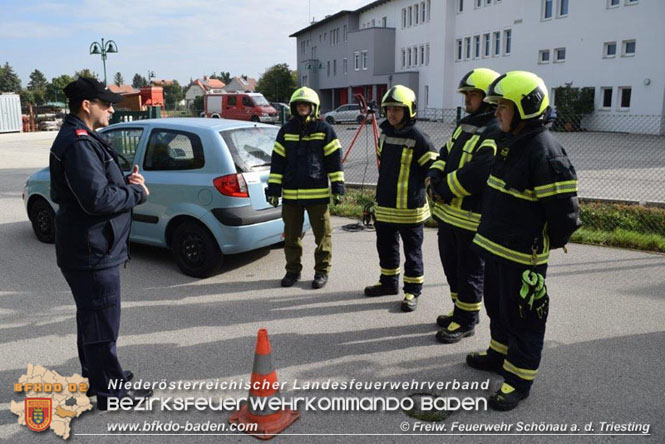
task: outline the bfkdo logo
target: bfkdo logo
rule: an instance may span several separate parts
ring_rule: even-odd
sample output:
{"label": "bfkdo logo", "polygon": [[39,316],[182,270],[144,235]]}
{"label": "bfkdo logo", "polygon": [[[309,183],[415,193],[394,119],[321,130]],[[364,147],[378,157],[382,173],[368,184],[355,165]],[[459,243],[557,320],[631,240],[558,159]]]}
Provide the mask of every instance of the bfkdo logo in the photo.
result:
{"label": "bfkdo logo", "polygon": [[25,398],[25,421],[28,428],[36,432],[41,432],[48,429],[51,423],[52,417],[52,398]]}

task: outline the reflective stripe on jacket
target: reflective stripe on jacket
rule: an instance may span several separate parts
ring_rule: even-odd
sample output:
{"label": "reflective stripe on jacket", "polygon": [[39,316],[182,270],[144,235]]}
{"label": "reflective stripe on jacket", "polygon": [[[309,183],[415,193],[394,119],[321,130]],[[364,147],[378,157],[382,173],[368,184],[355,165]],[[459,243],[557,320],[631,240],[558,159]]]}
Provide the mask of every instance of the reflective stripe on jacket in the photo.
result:
{"label": "reflective stripe on jacket", "polygon": [[428,172],[434,191],[443,198],[443,203],[433,202],[432,211],[434,218],[440,223],[445,223],[471,231],[476,231],[481,218],[482,199],[490,169],[496,153],[496,145],[493,139],[499,134],[498,124],[492,112],[470,115],[463,118],[451,137],[441,149],[438,157]]}
{"label": "reflective stripe on jacket", "polygon": [[314,204],[329,203],[331,194],[344,194],[345,190],[341,158],[341,145],[332,127],[324,122],[316,120],[307,120],[303,125],[297,118],[293,118],[279,130],[273,149],[267,195],[272,196],[282,196],[284,203]]}
{"label": "reflective stripe on jacket", "polygon": [[545,127],[524,128],[523,133],[514,136],[503,133],[496,141],[498,153],[488,179],[486,194],[482,209],[482,218],[473,241],[476,248],[507,261],[527,265],[547,264],[550,249],[563,247],[576,229],[580,226],[578,205],[576,172],[565,151]]}
{"label": "reflective stripe on jacket", "polygon": [[435,159],[437,154],[428,136],[415,127],[415,121],[410,121],[398,131],[386,120],[381,125],[382,132],[379,143],[379,175],[376,194],[377,202],[375,209],[376,221],[400,224],[416,224],[423,223],[430,215],[424,187],[424,179],[427,171]]}

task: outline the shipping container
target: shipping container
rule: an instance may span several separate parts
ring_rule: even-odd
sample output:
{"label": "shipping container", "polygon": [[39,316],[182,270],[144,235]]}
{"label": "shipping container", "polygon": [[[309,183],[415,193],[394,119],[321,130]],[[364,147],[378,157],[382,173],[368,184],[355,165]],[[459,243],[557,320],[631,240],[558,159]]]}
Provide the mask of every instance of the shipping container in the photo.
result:
{"label": "shipping container", "polygon": [[10,93],[2,93],[0,96],[0,133],[15,132],[20,132],[22,128],[22,119],[20,102],[20,98],[18,94]]}

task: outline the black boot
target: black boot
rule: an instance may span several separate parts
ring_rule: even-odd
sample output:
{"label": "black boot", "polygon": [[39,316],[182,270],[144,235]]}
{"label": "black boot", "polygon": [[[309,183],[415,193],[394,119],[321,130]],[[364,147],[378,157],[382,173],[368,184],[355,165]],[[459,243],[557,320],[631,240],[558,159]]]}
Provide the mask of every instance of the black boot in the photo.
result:
{"label": "black boot", "polygon": [[469,337],[474,335],[474,325],[461,325],[452,317],[447,327],[437,333],[436,337],[438,341],[444,343],[449,344],[458,342],[465,337]]}
{"label": "black boot", "polygon": [[523,392],[516,389],[510,385],[504,382],[499,390],[489,397],[489,405],[492,409],[500,411],[508,411],[514,409],[519,403],[521,401],[525,399],[529,396],[529,391]]}
{"label": "black boot", "polygon": [[328,278],[327,274],[319,272],[316,272],[314,278],[312,282],[312,288],[317,289],[323,288],[326,285]]}
{"label": "black boot", "polygon": [[414,295],[406,292],[405,297],[401,303],[401,311],[406,312],[414,312],[417,307],[417,297]]}
{"label": "black boot", "polygon": [[486,351],[478,353],[474,352],[469,353],[466,357],[466,361],[467,365],[477,370],[494,372],[501,375],[503,363],[502,360],[492,358]]}
{"label": "black boot", "polygon": [[290,287],[294,285],[300,278],[301,277],[300,273],[295,273],[287,272],[281,281],[281,286],[284,287]]}
{"label": "black boot", "polygon": [[398,290],[397,286],[391,286],[385,285],[378,281],[375,285],[365,287],[364,291],[365,295],[369,297],[373,297],[389,295],[397,295],[399,291]]}
{"label": "black boot", "polygon": [[455,310],[451,310],[448,314],[443,314],[438,316],[436,322],[438,326],[445,328],[447,328],[451,321]]}

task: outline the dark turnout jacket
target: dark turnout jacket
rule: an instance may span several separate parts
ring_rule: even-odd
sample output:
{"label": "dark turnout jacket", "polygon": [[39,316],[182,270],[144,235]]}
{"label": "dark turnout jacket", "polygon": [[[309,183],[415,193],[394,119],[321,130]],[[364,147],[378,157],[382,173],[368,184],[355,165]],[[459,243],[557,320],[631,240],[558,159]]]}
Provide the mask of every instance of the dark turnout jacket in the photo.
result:
{"label": "dark turnout jacket", "polygon": [[442,198],[443,202],[433,202],[432,209],[433,217],[440,223],[445,223],[474,232],[477,228],[481,217],[480,213],[484,191],[487,185],[487,180],[496,152],[494,138],[501,134],[493,112],[468,115],[462,119],[450,138],[441,149],[437,159],[430,168],[427,175],[430,179],[433,190]]}
{"label": "dark turnout jacket", "polygon": [[563,247],[571,235],[580,225],[577,192],[577,179],[575,170],[564,149],[544,126],[526,127],[519,135],[502,134],[496,141],[498,153],[488,178],[486,194],[482,209],[482,218],[473,241],[476,247],[505,261],[527,265],[547,264],[550,250]]}
{"label": "dark turnout jacket", "polygon": [[427,172],[436,157],[437,153],[428,136],[415,127],[415,120],[410,120],[398,131],[386,119],[380,126],[382,130],[379,142],[379,175],[376,193],[377,205],[375,209],[376,220],[380,222],[400,224],[416,224],[423,223],[430,215],[424,187],[424,180]]}
{"label": "dark turnout jacket", "polygon": [[345,194],[344,176],[341,159],[341,145],[332,127],[325,122],[309,118],[304,123],[295,116],[283,126],[279,131],[273,148],[267,194],[269,196],[282,196],[284,205],[296,203],[306,205],[329,203],[331,194]]}
{"label": "dark turnout jacket", "polygon": [[139,185],[128,185],[118,163],[118,155],[103,137],[91,130],[77,117],[70,114],[66,118],[51,148],[50,155],[51,199],[59,205],[56,217],[56,252],[58,266],[63,269],[76,270],[91,270],[108,268],[127,261],[127,246],[131,223],[131,209],[146,200],[145,190]]}

